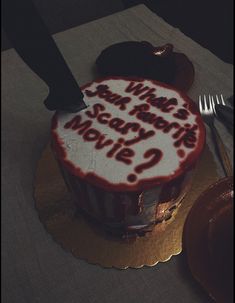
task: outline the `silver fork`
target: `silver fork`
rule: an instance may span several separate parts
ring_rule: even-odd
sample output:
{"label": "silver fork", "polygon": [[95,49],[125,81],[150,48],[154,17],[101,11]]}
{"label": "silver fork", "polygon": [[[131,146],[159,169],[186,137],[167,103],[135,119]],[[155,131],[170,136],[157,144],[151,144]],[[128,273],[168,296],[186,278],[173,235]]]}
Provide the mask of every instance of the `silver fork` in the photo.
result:
{"label": "silver fork", "polygon": [[199,109],[202,116],[206,124],[210,127],[213,141],[214,141],[215,147],[216,152],[219,159],[223,168],[224,172],[226,176],[231,176],[233,173],[232,167],[228,156],[225,147],[217,130],[214,124],[214,118],[215,114],[214,109],[214,102],[212,102],[212,99],[210,95],[209,95],[208,99],[205,94],[204,96],[199,96]]}

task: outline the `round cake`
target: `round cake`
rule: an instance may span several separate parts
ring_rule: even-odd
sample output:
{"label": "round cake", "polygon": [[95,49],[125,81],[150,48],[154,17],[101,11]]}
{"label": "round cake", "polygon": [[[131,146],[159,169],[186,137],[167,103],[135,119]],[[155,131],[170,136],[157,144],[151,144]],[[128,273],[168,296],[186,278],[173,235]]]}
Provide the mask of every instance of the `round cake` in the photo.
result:
{"label": "round cake", "polygon": [[82,89],[87,108],[77,113],[56,112],[52,121],[52,148],[57,159],[66,182],[70,189],[79,208],[86,214],[115,234],[126,236],[137,235],[142,235],[151,230],[156,223],[169,219],[172,213],[187,192],[193,169],[203,149],[205,141],[205,130],[203,122],[194,102],[184,94],[165,84],[150,80],[119,77],[100,79],[86,85]]}

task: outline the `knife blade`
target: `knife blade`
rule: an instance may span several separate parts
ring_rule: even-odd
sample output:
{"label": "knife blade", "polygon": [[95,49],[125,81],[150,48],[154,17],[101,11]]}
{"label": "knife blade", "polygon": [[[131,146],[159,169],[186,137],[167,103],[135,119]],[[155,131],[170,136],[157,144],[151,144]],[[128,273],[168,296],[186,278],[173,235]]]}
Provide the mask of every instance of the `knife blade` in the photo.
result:
{"label": "knife blade", "polygon": [[37,10],[31,0],[2,0],[2,17],[3,27],[8,37],[16,51],[25,62],[49,87],[49,94],[44,103],[48,110],[59,110],[73,112],[79,111],[87,107],[83,99],[84,96],[79,86],[64,59],[55,42],[51,36],[47,28]]}

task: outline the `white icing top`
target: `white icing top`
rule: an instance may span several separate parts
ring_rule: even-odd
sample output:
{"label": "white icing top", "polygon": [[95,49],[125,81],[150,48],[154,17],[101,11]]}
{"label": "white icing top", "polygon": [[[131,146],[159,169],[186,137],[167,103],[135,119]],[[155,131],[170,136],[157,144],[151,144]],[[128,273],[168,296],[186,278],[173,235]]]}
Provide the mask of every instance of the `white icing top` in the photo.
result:
{"label": "white icing top", "polygon": [[77,113],[69,113],[59,112],[54,115],[52,128],[53,146],[58,157],[62,163],[71,173],[84,178],[93,184],[112,190],[136,191],[166,182],[183,173],[194,164],[202,150],[205,138],[205,130],[200,116],[194,104],[187,96],[164,84],[148,80],[121,78],[116,77],[96,81],[83,87],[84,101],[89,107]]}

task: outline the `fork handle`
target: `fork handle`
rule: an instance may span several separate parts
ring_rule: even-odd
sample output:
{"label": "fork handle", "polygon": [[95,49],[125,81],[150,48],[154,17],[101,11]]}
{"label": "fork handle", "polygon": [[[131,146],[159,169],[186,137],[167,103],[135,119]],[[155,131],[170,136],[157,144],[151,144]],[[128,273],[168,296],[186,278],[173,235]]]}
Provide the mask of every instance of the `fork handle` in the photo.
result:
{"label": "fork handle", "polygon": [[227,153],[225,146],[215,126],[211,126],[212,133],[212,137],[215,143],[215,146],[217,154],[220,160],[224,171],[226,176],[231,176],[233,175],[233,171],[230,160]]}

